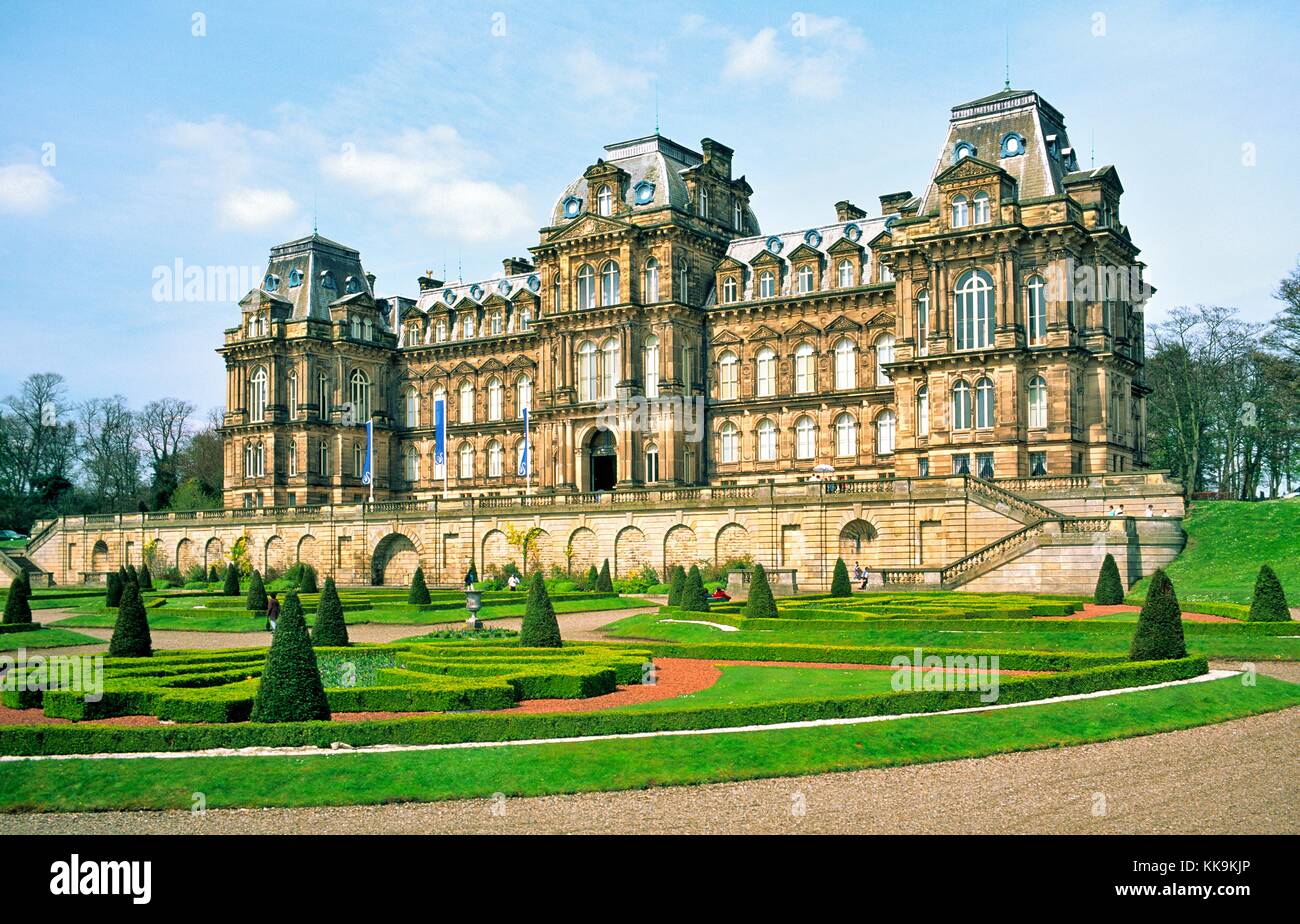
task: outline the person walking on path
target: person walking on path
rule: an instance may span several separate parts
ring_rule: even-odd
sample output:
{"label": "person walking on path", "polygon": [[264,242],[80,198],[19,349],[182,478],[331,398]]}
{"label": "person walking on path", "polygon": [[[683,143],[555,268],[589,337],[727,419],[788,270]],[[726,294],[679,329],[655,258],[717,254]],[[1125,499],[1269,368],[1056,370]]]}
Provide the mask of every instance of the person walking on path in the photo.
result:
{"label": "person walking on path", "polygon": [[269,594],[267,605],[267,624],[270,631],[274,632],[276,627],[280,611],[280,605],[275,591]]}

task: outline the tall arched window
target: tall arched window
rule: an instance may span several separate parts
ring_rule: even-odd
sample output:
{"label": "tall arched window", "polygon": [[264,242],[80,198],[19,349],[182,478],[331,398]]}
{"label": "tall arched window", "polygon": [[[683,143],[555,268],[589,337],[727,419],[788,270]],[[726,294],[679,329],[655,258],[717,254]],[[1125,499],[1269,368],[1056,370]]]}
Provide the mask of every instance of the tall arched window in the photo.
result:
{"label": "tall arched window", "polygon": [[766,418],[760,420],[756,428],[758,448],[758,461],[775,461],[777,456],[777,432],[775,423],[771,419]]}
{"label": "tall arched window", "polygon": [[952,387],[952,428],[957,429],[969,429],[971,425],[971,390],[969,384],[964,379],[958,379]]}
{"label": "tall arched window", "polygon": [[958,279],[955,290],[955,325],[957,349],[967,349],[986,348],[992,344],[994,335],[993,282],[988,274],[980,270],[969,270]]}
{"label": "tall arched window", "polygon": [[847,411],[838,415],[835,420],[835,433],[836,455],[840,457],[852,457],[857,455],[857,423],[853,416]]}
{"label": "tall arched window", "polygon": [[759,298],[771,298],[775,296],[775,277],[773,272],[769,270],[763,270],[759,276]]}
{"label": "tall arched window", "polygon": [[975,388],[975,424],[977,428],[986,429],[994,426],[994,385],[989,377],[981,377],[977,382]]}
{"label": "tall arched window", "polygon": [[887,386],[892,383],[885,367],[894,361],[895,338],[892,334],[886,333],[878,338],[875,345],[876,351],[876,386]]}
{"label": "tall arched window", "polygon": [[354,421],[359,425],[371,420],[371,390],[369,378],[362,369],[355,369],[350,378],[350,398],[352,405]]}
{"label": "tall arched window", "polygon": [[517,379],[516,386],[516,394],[517,416],[522,418],[525,410],[530,410],[532,397],[533,385],[531,377],[527,374],[523,374]]}
{"label": "tall arched window", "polygon": [[776,355],[773,349],[765,346],[759,350],[756,359],[756,397],[769,397],[775,395],[776,375]]}
{"label": "tall arched window", "polygon": [[1045,294],[1046,288],[1044,278],[1038,275],[1029,277],[1026,287],[1026,300],[1028,336],[1029,343],[1034,344],[1042,343],[1046,337],[1046,307]]}
{"label": "tall arched window", "polygon": [[354,477],[360,478],[363,474],[364,462],[364,455],[361,443],[355,442],[352,445],[352,451],[353,469],[352,473]]}
{"label": "tall arched window", "polygon": [[647,398],[657,398],[659,394],[659,380],[660,354],[659,339],[654,335],[650,335],[645,338],[644,345],[644,360],[645,394]]}
{"label": "tall arched window", "polygon": [[737,301],[738,295],[738,284],[735,276],[728,276],[724,277],[722,288],[722,303],[729,304]]}
{"label": "tall arched window", "polygon": [[917,355],[925,356],[928,352],[929,306],[929,294],[927,289],[923,289],[917,294],[915,322],[915,335]]}
{"label": "tall arched window", "polygon": [[435,322],[435,338],[438,343],[447,341],[448,328],[446,319],[440,318]]}
{"label": "tall arched window", "polygon": [[268,394],[268,376],[265,367],[258,367],[250,378],[248,388],[248,406],[249,420],[253,422],[262,422],[265,418]]}
{"label": "tall arched window", "polygon": [[852,389],[856,387],[856,367],[855,346],[852,340],[846,337],[837,341],[834,348],[835,364],[835,389],[840,390]]}
{"label": "tall arched window", "polygon": [[604,263],[601,270],[601,304],[605,306],[616,305],[620,300],[620,275],[618,263],[610,259]]}
{"label": "tall arched window", "polygon": [[589,264],[584,264],[579,268],[576,279],[575,304],[578,310],[592,309],[595,305],[595,272]]}
{"label": "tall arched window", "polygon": [[291,369],[288,374],[288,410],[290,419],[296,419],[299,413],[300,405],[299,379],[297,369]]}
{"label": "tall arched window", "polygon": [[810,293],[813,289],[813,281],[814,273],[812,267],[808,265],[804,265],[798,269],[796,275],[798,293]]}
{"label": "tall arched window", "polygon": [[952,200],[951,207],[951,224],[953,228],[961,228],[966,226],[969,222],[969,203],[964,195],[958,195]]}
{"label": "tall arched window", "polygon": [[815,358],[813,345],[807,342],[803,342],[796,347],[794,359],[795,365],[795,393],[805,394],[812,393],[815,389]]}
{"label": "tall arched window", "polygon": [[659,301],[659,278],[660,274],[659,263],[656,258],[650,257],[645,264],[645,280],[643,301],[647,303],[654,303]]}
{"label": "tall arched window", "polygon": [[921,437],[928,436],[930,415],[928,386],[922,385],[916,392],[916,436]]}
{"label": "tall arched window", "polygon": [[647,483],[653,483],[659,481],[659,457],[657,445],[655,443],[651,443],[646,446],[645,453],[645,479]]}
{"label": "tall arched window", "polygon": [[743,229],[743,207],[739,199],[735,199],[733,203],[733,229],[739,231]]}
{"label": "tall arched window", "polygon": [[459,398],[458,423],[472,423],[474,419],[474,388],[472,383],[467,380],[462,382],[459,388]]}
{"label": "tall arched window", "polygon": [[503,459],[504,455],[502,445],[498,440],[494,439],[488,443],[487,451],[488,455],[488,477],[498,478],[502,477],[503,471]]}
{"label": "tall arched window", "polygon": [[597,400],[597,349],[595,343],[588,340],[581,343],[578,348],[577,355],[577,380],[579,401],[588,402]]}
{"label": "tall arched window", "polygon": [[739,361],[736,353],[730,350],[725,350],[718,359],[719,371],[719,400],[731,400],[738,397],[738,381]]}
{"label": "tall arched window", "polygon": [[991,219],[990,210],[990,199],[988,193],[981,190],[974,195],[973,200],[973,224],[978,225],[989,223]]}
{"label": "tall arched window", "polygon": [[414,386],[409,386],[405,389],[404,398],[404,412],[405,426],[409,428],[415,428],[419,426],[419,394],[417,390]]}
{"label": "tall arched window", "polygon": [[474,473],[474,451],[471,443],[465,442],[460,446],[459,453],[458,478],[462,480],[472,480]]}
{"label": "tall arched window", "polygon": [[701,187],[699,195],[699,215],[703,218],[710,218],[710,194],[707,187]]}
{"label": "tall arched window", "polygon": [[560,311],[562,306],[562,287],[561,278],[558,270],[554,275],[552,287],[552,313],[556,313]]}
{"label": "tall arched window", "polygon": [[318,446],[318,467],[319,473],[323,476],[328,476],[331,470],[330,459],[330,449],[327,441],[322,439]]}
{"label": "tall arched window", "polygon": [[795,421],[796,443],[796,458],[802,460],[812,460],[816,454],[815,435],[815,425],[811,416],[803,415]]}
{"label": "tall arched window", "polygon": [[887,409],[880,412],[876,419],[877,454],[882,455],[889,455],[895,452],[896,414],[891,410]]}
{"label": "tall arched window", "polygon": [[854,281],[854,275],[851,261],[844,259],[838,265],[838,286],[842,288],[852,287]]}
{"label": "tall arched window", "polygon": [[720,447],[721,463],[735,463],[739,461],[739,430],[735,422],[727,421],[722,426],[720,432]]}
{"label": "tall arched window", "polygon": [[615,337],[609,337],[601,345],[601,397],[607,400],[612,400],[615,396],[615,390],[619,377],[619,343]]}
{"label": "tall arched window", "polygon": [[1030,381],[1028,387],[1028,424],[1030,428],[1042,429],[1047,427],[1047,388],[1044,376],[1036,375]]}
{"label": "tall arched window", "polygon": [[327,374],[321,373],[318,377],[318,389],[317,393],[318,397],[320,419],[329,421],[332,411],[332,385]]}
{"label": "tall arched window", "polygon": [[603,184],[598,191],[597,196],[597,211],[599,215],[607,217],[612,214],[612,207],[613,197],[609,186]]}
{"label": "tall arched window", "polygon": [[679,261],[677,273],[678,272],[676,300],[679,302],[685,303],[689,301],[689,265],[685,259]]}
{"label": "tall arched window", "polygon": [[474,312],[470,310],[465,313],[462,323],[462,335],[464,339],[470,339],[474,338],[476,329]]}
{"label": "tall arched window", "polygon": [[415,447],[407,447],[404,452],[404,477],[407,482],[415,482],[419,480],[419,454]]}
{"label": "tall arched window", "polygon": [[493,421],[499,421],[503,418],[504,389],[500,378],[493,376],[488,383],[488,420]]}

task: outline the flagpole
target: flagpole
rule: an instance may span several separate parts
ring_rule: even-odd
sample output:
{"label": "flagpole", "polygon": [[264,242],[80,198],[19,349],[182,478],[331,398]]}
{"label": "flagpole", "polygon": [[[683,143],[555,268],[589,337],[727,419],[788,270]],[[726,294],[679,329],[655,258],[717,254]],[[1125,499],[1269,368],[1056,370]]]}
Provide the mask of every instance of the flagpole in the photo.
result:
{"label": "flagpole", "polygon": [[374,490],[375,476],[373,452],[373,419],[367,421],[367,444],[369,479],[369,503],[373,505],[374,501]]}

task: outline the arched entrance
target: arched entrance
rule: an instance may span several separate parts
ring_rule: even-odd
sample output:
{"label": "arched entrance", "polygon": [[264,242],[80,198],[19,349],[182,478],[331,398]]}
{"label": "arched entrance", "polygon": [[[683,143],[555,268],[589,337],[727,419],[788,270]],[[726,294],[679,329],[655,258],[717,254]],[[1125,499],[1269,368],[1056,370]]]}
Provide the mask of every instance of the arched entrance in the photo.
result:
{"label": "arched entrance", "polygon": [[401,533],[391,533],[379,541],[372,558],[372,583],[377,586],[381,585],[400,586],[410,583],[416,569],[420,564],[419,552],[411,538]]}
{"label": "arched entrance", "polygon": [[843,525],[839,534],[839,555],[850,568],[858,561],[874,562],[874,557],[869,546],[878,538],[878,530],[870,523],[861,519],[854,519]]}
{"label": "arched entrance", "polygon": [[608,429],[598,428],[591,437],[588,452],[588,465],[590,473],[590,491],[612,490],[617,482],[617,451],[614,433]]}

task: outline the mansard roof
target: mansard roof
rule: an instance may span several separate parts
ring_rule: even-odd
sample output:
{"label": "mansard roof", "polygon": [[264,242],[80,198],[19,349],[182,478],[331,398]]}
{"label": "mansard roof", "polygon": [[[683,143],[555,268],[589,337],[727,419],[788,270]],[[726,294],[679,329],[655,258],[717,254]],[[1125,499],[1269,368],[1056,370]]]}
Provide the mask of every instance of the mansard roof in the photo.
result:
{"label": "mansard roof", "polygon": [[[787,267],[791,258],[806,258],[812,254],[840,254],[846,249],[844,245],[852,244],[862,249],[864,254],[870,254],[869,243],[885,234],[894,216],[882,216],[871,218],[865,217],[798,230],[733,239],[728,246],[725,258],[751,266],[776,263]],[[754,278],[755,273],[746,273],[742,300],[751,300],[757,297]],[[822,290],[828,289],[836,284],[834,273],[824,273],[822,280]],[[786,278],[782,284],[783,289],[791,284]],[[778,295],[791,294],[782,290]]]}
{"label": "mansard roof", "polygon": [[[417,304],[423,312],[431,312],[441,308],[454,308],[461,311],[466,307],[481,305],[494,295],[500,298],[512,301],[518,296],[525,294],[535,296],[541,289],[541,277],[534,269],[526,272],[473,282],[456,281],[421,291]],[[468,301],[468,306],[461,304]]]}
{"label": "mansard roof", "polygon": [[[364,294],[370,299],[374,298],[371,283],[362,266],[358,251],[314,233],[308,236],[272,247],[263,285],[266,290],[272,276],[278,281],[272,295],[287,300],[293,307],[291,316],[295,319],[329,320],[329,306],[347,296]],[[361,290],[356,293],[346,293],[344,286],[348,277],[353,277]],[[325,285],[326,273],[334,280],[334,289]],[[294,279],[301,279],[298,285],[290,285]]]}

